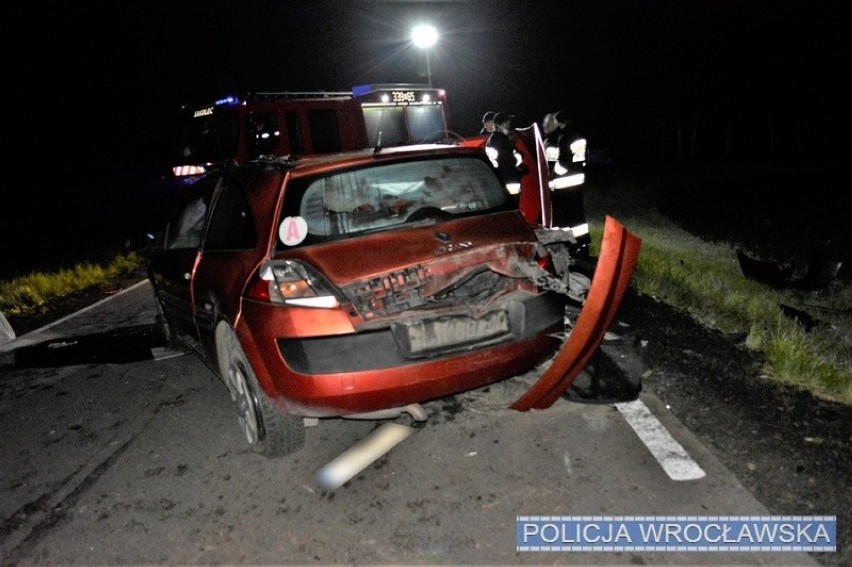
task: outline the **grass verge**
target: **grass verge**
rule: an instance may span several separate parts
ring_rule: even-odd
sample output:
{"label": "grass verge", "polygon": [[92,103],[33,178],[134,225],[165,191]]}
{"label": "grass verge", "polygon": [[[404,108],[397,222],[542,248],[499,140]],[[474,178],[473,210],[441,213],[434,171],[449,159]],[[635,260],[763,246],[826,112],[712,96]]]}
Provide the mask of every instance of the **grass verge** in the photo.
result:
{"label": "grass verge", "polygon": [[[761,353],[765,359],[764,373],[771,378],[806,389],[819,397],[852,405],[852,312],[852,285],[838,281],[819,291],[778,290],[745,278],[741,272],[733,245],[705,241],[689,233],[658,212],[643,195],[649,194],[642,187],[627,184],[586,191],[588,217],[593,225],[593,242],[600,245],[604,212],[616,218],[629,230],[643,239],[633,283],[639,293],[652,296],[672,306],[686,311],[701,324],[731,335],[742,337],[747,347]],[[820,324],[808,331],[780,310],[782,304],[807,312],[819,320]]]}
{"label": "grass verge", "polygon": [[117,255],[114,259],[103,265],[88,263],[82,263],[70,268],[51,273],[33,273],[6,281],[0,281],[0,311],[9,316],[23,316],[46,311],[51,301],[92,287],[106,284],[116,278],[140,267],[142,259],[137,253],[132,251],[128,253]]}

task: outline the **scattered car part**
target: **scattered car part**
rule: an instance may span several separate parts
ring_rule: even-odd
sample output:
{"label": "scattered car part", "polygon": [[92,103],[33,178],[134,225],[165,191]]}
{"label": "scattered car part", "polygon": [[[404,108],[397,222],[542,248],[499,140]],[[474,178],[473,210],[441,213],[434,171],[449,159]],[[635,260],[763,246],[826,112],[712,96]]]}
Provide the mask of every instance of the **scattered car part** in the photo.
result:
{"label": "scattered car part", "polygon": [[381,425],[366,437],[321,468],[317,474],[317,480],[322,487],[327,490],[334,490],[341,486],[402,441],[414,433],[417,429],[398,423],[388,422]]}
{"label": "scattered car part", "polygon": [[793,266],[782,267],[779,263],[773,261],[756,259],[749,256],[741,250],[737,249],[736,254],[739,265],[744,276],[748,279],[754,280],[777,288],[785,285],[793,274],[794,270]]}
{"label": "scattered car part", "polygon": [[567,391],[599,347],[616,314],[633,274],[641,242],[639,238],[628,231],[611,216],[606,216],[601,251],[590,289],[582,310],[573,329],[551,365],[529,391],[516,400],[510,407],[520,411],[548,408]]}
{"label": "scattered car part", "polygon": [[647,370],[641,350],[641,341],[636,335],[628,334],[609,340],[605,340],[591,358],[589,363],[562,397],[570,401],[581,403],[605,404],[631,401],[637,399],[642,389],[642,378]]}
{"label": "scattered car part", "polygon": [[784,315],[798,323],[804,331],[808,332],[817,327],[825,323],[806,312],[788,305],[783,304],[779,304],[780,309]]}
{"label": "scattered car part", "polygon": [[408,414],[415,422],[424,422],[428,420],[428,415],[425,409],[419,404],[409,404],[403,407],[393,408],[366,413],[358,414],[349,414],[342,416],[346,419],[365,420],[376,420],[393,419],[398,417],[403,414]]}

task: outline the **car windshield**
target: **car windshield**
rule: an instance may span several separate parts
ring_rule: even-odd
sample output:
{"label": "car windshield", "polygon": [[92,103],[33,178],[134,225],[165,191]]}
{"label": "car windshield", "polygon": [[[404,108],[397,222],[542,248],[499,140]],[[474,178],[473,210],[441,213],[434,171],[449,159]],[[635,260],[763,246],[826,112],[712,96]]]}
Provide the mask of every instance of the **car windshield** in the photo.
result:
{"label": "car windshield", "polygon": [[507,200],[505,189],[489,165],[476,157],[444,157],[370,166],[310,179],[298,205],[298,215],[306,221],[308,236],[331,237],[381,230],[405,223],[428,219],[441,219],[491,210],[503,206]]}

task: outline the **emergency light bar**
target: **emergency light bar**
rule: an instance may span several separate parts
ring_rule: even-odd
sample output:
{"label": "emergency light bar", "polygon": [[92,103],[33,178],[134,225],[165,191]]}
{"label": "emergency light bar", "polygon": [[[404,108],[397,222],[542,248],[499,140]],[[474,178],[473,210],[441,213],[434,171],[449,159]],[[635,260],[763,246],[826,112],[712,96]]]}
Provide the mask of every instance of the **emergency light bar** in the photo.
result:
{"label": "emergency light bar", "polygon": [[389,84],[387,85],[363,85],[354,87],[352,93],[354,98],[358,98],[363,106],[440,106],[445,96],[445,91],[441,89],[436,89],[427,85],[409,84]]}
{"label": "emergency light bar", "polygon": [[385,84],[369,84],[359,85],[352,88],[352,95],[357,97],[379,91],[400,90],[437,90],[427,84],[407,83],[387,83]]}

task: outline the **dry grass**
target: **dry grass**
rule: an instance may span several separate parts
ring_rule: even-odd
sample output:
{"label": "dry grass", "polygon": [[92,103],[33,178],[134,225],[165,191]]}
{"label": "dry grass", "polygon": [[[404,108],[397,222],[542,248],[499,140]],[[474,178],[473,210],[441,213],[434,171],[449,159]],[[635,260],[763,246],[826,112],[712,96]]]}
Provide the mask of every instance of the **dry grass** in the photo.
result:
{"label": "dry grass", "polygon": [[47,310],[51,301],[92,287],[108,283],[117,277],[137,269],[141,263],[141,257],[133,251],[116,257],[106,265],[86,263],[79,264],[72,268],[50,273],[33,273],[6,281],[0,281],[0,311],[12,316],[23,316]]}

